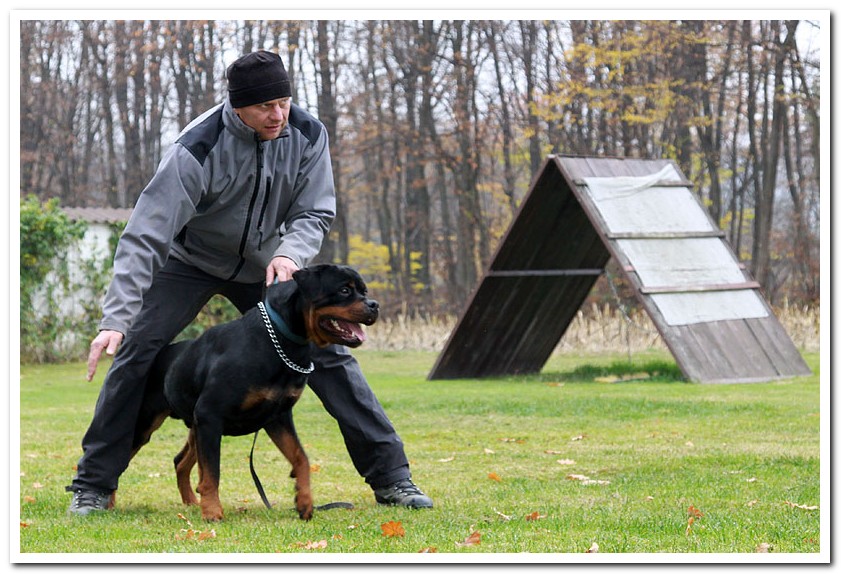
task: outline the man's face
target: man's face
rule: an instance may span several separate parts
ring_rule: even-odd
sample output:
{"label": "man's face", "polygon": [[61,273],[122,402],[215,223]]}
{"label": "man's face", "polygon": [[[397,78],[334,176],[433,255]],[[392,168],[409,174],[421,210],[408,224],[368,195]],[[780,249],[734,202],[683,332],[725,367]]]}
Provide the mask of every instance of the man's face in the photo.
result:
{"label": "man's face", "polygon": [[287,124],[291,106],[291,97],[272,100],[240,108],[236,108],[236,112],[242,121],[257,132],[262,141],[276,139]]}

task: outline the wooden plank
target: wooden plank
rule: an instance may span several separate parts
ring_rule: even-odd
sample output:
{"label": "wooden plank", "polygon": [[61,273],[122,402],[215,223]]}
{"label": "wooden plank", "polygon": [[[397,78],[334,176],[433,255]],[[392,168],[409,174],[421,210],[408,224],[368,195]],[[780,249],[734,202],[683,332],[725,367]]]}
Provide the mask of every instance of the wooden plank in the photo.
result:
{"label": "wooden plank", "polygon": [[552,269],[498,270],[492,270],[487,272],[486,277],[498,278],[509,277],[564,277],[587,276],[600,276],[604,271],[603,267],[594,269]]}
{"label": "wooden plank", "polygon": [[606,238],[613,240],[631,239],[634,240],[659,239],[684,239],[707,238],[721,238],[725,237],[725,232],[718,230],[716,231],[701,231],[679,232],[627,232],[607,233]]}
{"label": "wooden plank", "polygon": [[760,284],[754,281],[739,283],[713,284],[671,286],[643,286],[639,287],[639,292],[645,295],[656,294],[687,293],[743,290],[756,289],[761,288]]}
{"label": "wooden plank", "polygon": [[[658,182],[650,187],[667,188],[672,188],[670,187],[679,188],[691,188],[695,185],[691,181],[685,180],[672,180],[668,181],[664,181]],[[587,186],[586,180],[582,179],[577,179],[573,182],[577,185],[582,186]],[[600,177],[599,175],[594,177]],[[645,175],[650,175],[648,174],[642,174]]]}
{"label": "wooden plank", "polygon": [[811,374],[811,370],[775,316],[771,314],[767,318],[746,320],[747,325],[771,360],[775,365],[781,376],[807,376]]}

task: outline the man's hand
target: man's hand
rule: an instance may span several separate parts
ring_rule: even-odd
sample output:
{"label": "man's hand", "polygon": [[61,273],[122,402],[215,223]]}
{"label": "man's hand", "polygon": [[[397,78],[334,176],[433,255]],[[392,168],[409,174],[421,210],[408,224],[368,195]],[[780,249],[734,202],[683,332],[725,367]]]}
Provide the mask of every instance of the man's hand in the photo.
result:
{"label": "man's hand", "polygon": [[282,282],[292,279],[292,274],[299,269],[298,265],[288,257],[278,256],[271,260],[266,269],[266,285],[269,286],[277,279],[277,281]]}
{"label": "man's hand", "polygon": [[88,367],[87,380],[91,381],[96,371],[97,365],[103,350],[109,355],[113,356],[123,339],[123,334],[117,331],[109,330],[102,330],[93,341],[91,344],[88,360]]}

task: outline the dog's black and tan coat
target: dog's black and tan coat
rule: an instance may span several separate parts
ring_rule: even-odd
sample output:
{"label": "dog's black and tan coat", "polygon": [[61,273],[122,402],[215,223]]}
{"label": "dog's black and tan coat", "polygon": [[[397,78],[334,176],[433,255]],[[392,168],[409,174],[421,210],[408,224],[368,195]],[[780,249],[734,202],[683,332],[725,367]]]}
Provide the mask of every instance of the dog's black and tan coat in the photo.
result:
{"label": "dog's black and tan coat", "polygon": [[[178,487],[184,504],[200,504],[203,519],[222,520],[223,511],[219,497],[220,449],[222,435],[245,435],[264,429],[291,464],[296,487],[295,508],[302,519],[310,519],[313,511],[309,462],[296,434],[292,417],[292,408],[301,395],[307,380],[306,367],[310,365],[310,342],[323,347],[332,343],[356,348],[366,339],[361,324],[370,325],[377,321],[378,303],[368,298],[365,284],[357,272],[347,266],[319,265],[297,271],[291,280],[267,287],[265,302],[266,320],[259,308],[251,309],[239,319],[209,329],[197,339],[169,345],[160,352],[151,371],[134,439],[132,456],[149,441],[152,434],[169,417],[183,420],[190,429],[186,443],[174,460]],[[198,501],[193,493],[190,474],[196,463],[199,469]],[[267,320],[276,334],[277,346],[270,336]]]}

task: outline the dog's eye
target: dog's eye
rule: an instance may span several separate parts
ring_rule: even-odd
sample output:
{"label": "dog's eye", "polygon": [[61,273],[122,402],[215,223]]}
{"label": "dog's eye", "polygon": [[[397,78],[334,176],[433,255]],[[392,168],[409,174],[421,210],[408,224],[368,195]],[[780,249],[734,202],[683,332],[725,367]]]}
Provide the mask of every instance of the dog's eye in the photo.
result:
{"label": "dog's eye", "polygon": [[349,289],[351,288],[346,286],[342,288],[339,293],[343,296],[349,296],[353,290]]}

